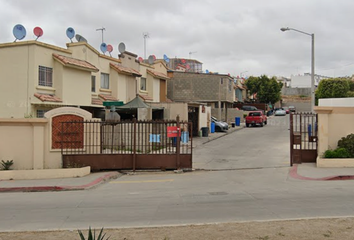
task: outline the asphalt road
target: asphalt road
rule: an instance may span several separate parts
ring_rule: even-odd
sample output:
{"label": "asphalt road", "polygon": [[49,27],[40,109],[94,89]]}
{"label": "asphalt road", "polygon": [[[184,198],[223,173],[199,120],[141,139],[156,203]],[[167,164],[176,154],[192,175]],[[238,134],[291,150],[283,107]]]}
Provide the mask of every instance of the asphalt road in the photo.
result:
{"label": "asphalt road", "polygon": [[[229,160],[222,168],[232,165],[236,170],[206,171],[200,171],[178,174],[168,172],[127,175],[88,191],[51,192],[34,193],[0,193],[0,231],[13,231],[59,229],[73,229],[93,227],[98,228],[137,227],[241,221],[327,217],[352,216],[354,211],[354,191],[352,187],[353,181],[332,181],[328,182],[295,180],[288,177],[288,154],[285,148],[290,147],[285,142],[289,132],[284,118],[273,118],[274,122],[263,128],[249,128],[238,131],[199,147],[195,152],[200,162],[199,155],[207,156],[211,161],[206,161],[209,166],[217,166],[213,158]],[[209,145],[215,146],[211,151]]]}

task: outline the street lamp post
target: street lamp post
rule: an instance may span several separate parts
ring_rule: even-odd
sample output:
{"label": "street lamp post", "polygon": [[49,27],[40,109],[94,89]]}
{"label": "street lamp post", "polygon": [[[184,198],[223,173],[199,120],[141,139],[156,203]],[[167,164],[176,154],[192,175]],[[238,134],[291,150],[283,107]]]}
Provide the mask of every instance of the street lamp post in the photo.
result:
{"label": "street lamp post", "polygon": [[315,97],[314,80],[315,65],[314,48],[314,34],[307,33],[293,28],[285,27],[287,28],[282,28],[279,30],[283,31],[287,31],[292,30],[306,35],[311,36],[312,41],[311,46],[311,112],[314,112],[315,101]]}

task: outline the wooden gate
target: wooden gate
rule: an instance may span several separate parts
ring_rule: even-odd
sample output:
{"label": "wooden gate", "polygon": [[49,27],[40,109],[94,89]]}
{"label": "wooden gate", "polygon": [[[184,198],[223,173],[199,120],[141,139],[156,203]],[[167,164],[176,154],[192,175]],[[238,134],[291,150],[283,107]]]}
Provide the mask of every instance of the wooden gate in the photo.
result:
{"label": "wooden gate", "polygon": [[316,162],[317,155],[318,137],[318,118],[317,114],[311,113],[291,113],[290,116],[290,165],[296,164],[300,164],[304,162]]}

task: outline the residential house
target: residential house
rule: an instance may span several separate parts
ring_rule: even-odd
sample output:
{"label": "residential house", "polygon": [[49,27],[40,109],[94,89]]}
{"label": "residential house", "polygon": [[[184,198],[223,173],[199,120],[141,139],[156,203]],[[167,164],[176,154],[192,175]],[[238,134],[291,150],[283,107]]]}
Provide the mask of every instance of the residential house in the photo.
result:
{"label": "residential house", "polygon": [[100,53],[86,42],[67,43],[67,48],[63,48],[37,41],[25,41],[21,42],[7,43],[0,44],[0,118],[43,117],[45,112],[51,109],[62,106],[70,106],[79,107],[89,111],[96,117],[101,117],[104,113],[103,101],[119,101],[126,103],[132,100],[139,94],[147,101],[154,102],[166,101],[167,85],[167,67],[161,62],[156,62],[152,65],[140,64],[136,55],[127,51],[119,55],[118,59]]}

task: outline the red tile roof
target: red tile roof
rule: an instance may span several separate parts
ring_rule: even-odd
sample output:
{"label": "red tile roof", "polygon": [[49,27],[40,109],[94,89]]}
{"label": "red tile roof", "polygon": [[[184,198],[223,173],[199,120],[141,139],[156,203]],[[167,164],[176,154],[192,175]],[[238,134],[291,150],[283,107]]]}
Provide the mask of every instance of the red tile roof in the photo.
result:
{"label": "red tile roof", "polygon": [[138,71],[134,69],[127,67],[123,66],[119,64],[110,63],[110,66],[114,69],[119,73],[125,74],[128,75],[135,76],[139,77],[143,75]]}
{"label": "red tile roof", "polygon": [[114,98],[112,95],[100,94],[99,93],[99,97],[105,101],[118,101],[118,99]]}
{"label": "red tile roof", "polygon": [[163,79],[167,80],[170,79],[168,76],[163,73],[157,71],[149,70],[148,68],[147,73],[148,73],[154,77],[156,78]]}
{"label": "red tile roof", "polygon": [[56,95],[43,94],[35,93],[34,96],[41,100],[43,102],[62,102],[62,100],[58,97],[54,96]]}
{"label": "red tile roof", "polygon": [[101,99],[97,98],[92,98],[91,104],[96,105],[103,105],[103,101]]}
{"label": "red tile roof", "polygon": [[71,66],[75,67],[82,68],[95,72],[97,72],[100,70],[90,63],[86,61],[81,60],[56,54],[53,53],[53,57],[64,65],[67,66]]}
{"label": "red tile roof", "polygon": [[145,101],[153,101],[153,98],[147,95],[143,95],[139,94],[140,97]]}

